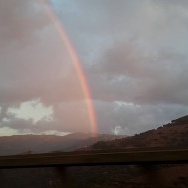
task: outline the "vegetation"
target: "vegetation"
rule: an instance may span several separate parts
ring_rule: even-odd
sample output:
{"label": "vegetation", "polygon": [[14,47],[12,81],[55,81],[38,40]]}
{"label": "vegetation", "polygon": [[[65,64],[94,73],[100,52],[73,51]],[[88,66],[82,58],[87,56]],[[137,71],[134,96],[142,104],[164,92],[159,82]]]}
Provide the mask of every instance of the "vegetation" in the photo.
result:
{"label": "vegetation", "polygon": [[[150,188],[154,187],[178,188],[188,188],[188,165],[162,165],[158,166],[111,166],[89,167],[72,167],[67,169],[67,174],[69,175],[70,181],[69,187],[76,188],[114,188],[119,188],[123,187],[130,188]],[[129,149],[152,148],[175,148],[173,147],[182,148],[188,148],[188,116],[187,116],[174,120],[170,123],[162,126],[154,130],[150,130],[146,132],[130,137],[105,141],[100,141],[82,150],[118,149],[125,148]],[[4,182],[2,179],[1,188],[19,188],[23,187],[32,188],[59,188],[63,187],[61,183],[61,177],[56,168],[41,168],[39,169],[9,169],[0,171],[4,176],[0,175],[0,177],[4,177]]]}

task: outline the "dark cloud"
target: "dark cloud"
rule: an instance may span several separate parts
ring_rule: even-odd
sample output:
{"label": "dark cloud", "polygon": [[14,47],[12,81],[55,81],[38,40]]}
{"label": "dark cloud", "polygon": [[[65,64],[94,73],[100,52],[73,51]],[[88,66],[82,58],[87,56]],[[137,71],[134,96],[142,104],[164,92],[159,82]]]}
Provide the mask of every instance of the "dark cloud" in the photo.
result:
{"label": "dark cloud", "polygon": [[[120,134],[125,134],[130,135],[150,129],[156,128],[161,125],[165,124],[171,120],[177,118],[182,115],[186,115],[188,112],[187,106],[177,105],[167,105],[163,104],[157,105],[138,105],[131,103],[126,103],[122,101],[116,101],[112,103],[108,102],[100,101],[95,101],[95,106],[98,123],[99,132],[112,134],[114,130],[117,126],[121,127],[121,131]],[[0,127],[9,127],[21,133],[26,132],[30,132],[38,134],[50,130],[56,130],[62,132],[90,132],[91,130],[90,123],[87,114],[87,110],[85,106],[85,102],[79,103],[66,104],[62,104],[55,108],[55,121],[45,122],[47,121],[40,121],[35,124],[33,124],[31,120],[28,121],[9,116],[7,119],[10,121],[6,122],[1,122]]]}
{"label": "dark cloud", "polygon": [[95,106],[97,114],[99,126],[99,131],[105,133],[105,132],[112,133],[115,128],[115,127],[120,126],[122,131],[121,134],[131,134],[131,135],[136,133],[148,130],[148,126],[150,130],[151,129],[156,128],[161,125],[165,124],[171,120],[176,118],[182,115],[186,115],[188,113],[188,109],[186,105],[182,106],[182,105],[167,104],[169,105],[164,104],[152,105],[140,105],[132,103],[128,103],[121,101],[116,101],[111,103],[109,102],[99,101],[95,101]]}
{"label": "dark cloud", "polygon": [[41,1],[35,0],[31,2],[32,1],[24,0],[13,0],[5,1],[7,0],[2,0],[0,3],[0,39],[1,43],[4,42],[4,44],[10,44],[15,42],[19,42],[15,45],[21,44],[19,41],[26,42],[31,42],[34,38],[33,36],[37,34],[36,32],[46,26],[50,24],[49,20],[46,16],[44,9],[41,8]]}
{"label": "dark cloud", "polygon": [[167,5],[170,6],[183,7],[188,5],[188,2],[185,0],[177,0],[179,1],[173,0],[151,0],[151,2],[159,3],[163,6]]}
{"label": "dark cloud", "polygon": [[[188,76],[187,35],[187,1],[161,0],[126,1],[122,0],[117,2],[112,0],[91,1],[83,0],[77,1],[51,0],[50,8],[53,8],[71,40],[78,54],[92,92],[100,132],[110,132],[119,126],[121,131],[133,134],[151,128],[187,113]],[[20,131],[26,129],[36,132],[48,130],[69,131],[91,131],[85,100],[78,76],[56,27],[49,17],[40,1],[11,0],[7,1],[3,0],[0,4],[0,105],[3,109],[0,117],[1,121],[1,127],[10,127]],[[41,121],[34,125],[30,122],[13,117],[8,117],[6,111],[8,107],[18,106],[23,102],[40,98],[44,105],[52,105],[54,109],[54,121],[50,122]],[[11,118],[11,122],[2,122],[4,117]]]}
{"label": "dark cloud", "polygon": [[9,127],[13,129],[19,130],[26,129],[32,129],[33,123],[32,125],[32,121],[28,120],[23,120],[12,117],[11,119],[10,116],[7,120],[9,121],[5,122],[1,122],[0,125],[1,129],[3,127]]}
{"label": "dark cloud", "polygon": [[94,66],[91,71],[88,75],[91,81],[91,85],[93,88],[92,92],[95,97],[101,100],[109,100],[113,101],[116,100],[133,102],[138,103],[163,103],[188,104],[187,97],[188,89],[187,91],[188,86],[187,82],[188,78],[187,73],[188,69],[187,62],[187,56],[177,54],[169,52],[161,51],[155,56],[147,57],[143,56],[136,48],[135,46],[130,43],[126,44],[121,44],[117,46],[114,46],[106,52],[103,58],[101,63]]}
{"label": "dark cloud", "polygon": [[63,42],[60,37],[52,21],[50,21],[49,16],[43,7],[42,1],[27,1],[17,0],[15,1],[0,1],[0,7],[2,16],[0,16],[0,39],[2,41],[0,48],[0,76],[1,74],[0,85],[1,94],[0,97],[0,105],[14,105],[24,101],[32,100],[34,98],[40,98],[47,103],[56,103],[60,101],[65,101],[75,99],[83,99],[83,93],[80,86],[79,79],[68,54]]}

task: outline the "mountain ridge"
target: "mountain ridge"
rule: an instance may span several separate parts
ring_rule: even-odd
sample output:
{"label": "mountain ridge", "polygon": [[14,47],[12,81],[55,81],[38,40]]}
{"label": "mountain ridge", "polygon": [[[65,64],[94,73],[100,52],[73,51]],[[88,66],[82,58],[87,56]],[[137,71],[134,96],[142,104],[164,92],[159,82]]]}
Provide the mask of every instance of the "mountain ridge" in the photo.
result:
{"label": "mountain ridge", "polygon": [[0,156],[3,155],[10,155],[32,153],[45,153],[58,151],[63,152],[71,151],[94,144],[96,142],[101,140],[105,141],[115,139],[118,137],[122,137],[123,136],[118,136],[103,134],[98,134],[94,136],[92,133],[73,133],[64,136],[50,135],[32,135],[34,134],[26,135],[22,135],[4,136],[0,137]]}
{"label": "mountain ridge", "polygon": [[94,144],[88,148],[87,149],[117,149],[124,149],[145,148],[156,148],[154,147],[164,148],[177,147],[175,148],[182,147],[188,147],[188,115],[187,115],[174,120],[173,120],[169,123],[159,127],[156,129],[152,129],[145,132],[139,134],[135,134],[134,136],[127,137],[109,141],[100,141]]}

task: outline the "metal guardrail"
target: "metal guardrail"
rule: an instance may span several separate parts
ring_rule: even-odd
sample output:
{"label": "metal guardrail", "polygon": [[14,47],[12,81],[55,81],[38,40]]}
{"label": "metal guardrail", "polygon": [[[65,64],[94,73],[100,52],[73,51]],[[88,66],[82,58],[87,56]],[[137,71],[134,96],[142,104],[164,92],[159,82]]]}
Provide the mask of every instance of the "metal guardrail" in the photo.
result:
{"label": "metal guardrail", "polygon": [[[188,149],[184,149],[178,150],[174,149],[168,150],[147,150],[135,150],[129,151],[125,150],[107,151],[108,150],[100,151],[90,151],[74,152],[58,153],[36,154],[23,155],[7,156],[0,156],[0,169],[19,168],[26,168],[49,167],[56,167],[57,174],[61,180],[59,187],[71,188],[71,181],[69,175],[67,171],[67,167],[72,166],[80,166],[103,165],[141,165],[142,169],[145,174],[149,185],[156,188],[161,187],[166,187],[165,182],[161,176],[159,168],[155,167],[156,164],[184,164],[188,163]],[[4,179],[3,174],[0,177],[1,187],[3,188]],[[152,183],[155,179],[155,184]]]}
{"label": "metal guardrail", "polygon": [[188,149],[183,150],[163,150],[141,151],[129,151],[125,150],[113,151],[92,151],[72,152],[58,153],[36,154],[23,155],[7,156],[0,156],[0,169],[11,168],[27,168],[40,167],[44,167],[79,166],[103,165],[133,165],[156,164],[179,164],[188,163]]}

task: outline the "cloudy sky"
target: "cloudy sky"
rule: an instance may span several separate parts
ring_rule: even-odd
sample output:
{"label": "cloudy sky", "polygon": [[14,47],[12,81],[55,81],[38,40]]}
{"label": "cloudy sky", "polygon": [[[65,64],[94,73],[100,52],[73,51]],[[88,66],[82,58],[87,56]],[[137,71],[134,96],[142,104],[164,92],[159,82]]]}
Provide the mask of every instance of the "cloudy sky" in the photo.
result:
{"label": "cloudy sky", "polygon": [[[63,135],[69,132],[91,132],[91,127],[88,115],[87,100],[83,93],[78,76],[64,42],[61,38],[55,23],[61,23],[61,27],[65,30],[79,58],[91,91],[98,125],[99,133],[125,134],[130,135],[155,128],[178,117],[188,114],[188,6],[188,0],[76,0],[53,0],[49,1],[37,0],[0,0],[0,135],[27,134],[50,134]],[[50,8],[55,13],[57,20],[51,20],[46,7]]]}

